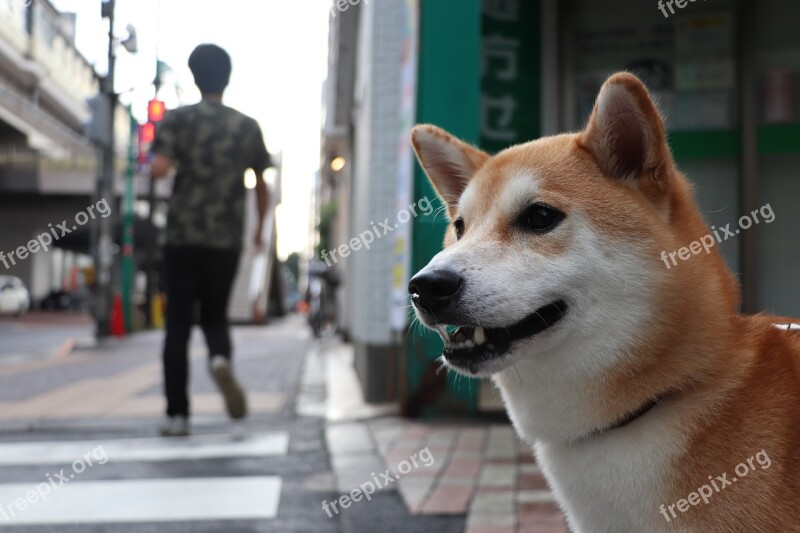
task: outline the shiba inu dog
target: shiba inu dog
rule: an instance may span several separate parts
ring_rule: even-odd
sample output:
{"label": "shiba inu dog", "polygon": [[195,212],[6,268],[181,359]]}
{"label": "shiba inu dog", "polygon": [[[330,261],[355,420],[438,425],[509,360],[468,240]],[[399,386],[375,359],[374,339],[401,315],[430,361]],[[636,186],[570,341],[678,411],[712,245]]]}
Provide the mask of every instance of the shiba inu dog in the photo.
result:
{"label": "shiba inu dog", "polygon": [[531,444],[572,529],[578,532],[728,531],[795,531],[800,529],[800,330],[800,320],[739,314],[740,288],[715,248],[668,269],[660,257],[663,250],[676,250],[710,233],[693,198],[690,183],[677,169],[667,144],[663,122],[644,85],[632,74],[618,72],[604,83],[584,131],[538,139],[491,156],[428,124],[414,127],[412,138],[417,157],[446,206],[450,222],[443,251],[410,280],[409,290],[417,315],[426,326],[438,330],[445,341],[443,360],[449,368],[469,376],[491,377],[501,393],[515,429]]}

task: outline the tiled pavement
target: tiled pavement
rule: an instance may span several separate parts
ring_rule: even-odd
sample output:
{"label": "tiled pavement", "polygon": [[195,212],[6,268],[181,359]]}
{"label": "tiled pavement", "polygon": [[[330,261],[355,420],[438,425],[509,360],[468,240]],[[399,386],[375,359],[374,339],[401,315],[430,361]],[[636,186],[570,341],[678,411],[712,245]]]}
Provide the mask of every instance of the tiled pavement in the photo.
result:
{"label": "tiled pavement", "polygon": [[[383,490],[398,490],[407,509],[416,516],[466,516],[465,532],[470,533],[501,533],[514,532],[537,533],[566,533],[568,529],[543,476],[533,457],[532,449],[517,437],[510,425],[481,423],[457,424],[411,421],[394,416],[371,417],[368,413],[349,421],[338,419],[334,424],[329,420],[326,437],[338,483],[339,492],[343,494],[373,479],[383,479],[380,474],[387,469],[392,481],[391,486],[385,481]],[[335,347],[327,352],[329,396],[346,397],[352,410],[357,403],[354,398],[361,395],[356,383],[345,374],[352,371],[347,362],[352,356],[345,347]]]}
{"label": "tiled pavement", "polygon": [[394,475],[399,475],[398,467],[412,455],[428,448],[434,460],[430,467],[414,468],[398,479],[399,489],[409,510],[417,514],[467,514],[467,533],[502,533],[518,531],[542,533],[567,532],[566,525],[540,470],[533,460],[531,449],[518,438],[509,425],[446,425],[409,422],[394,418],[372,421],[368,426],[382,456]]}

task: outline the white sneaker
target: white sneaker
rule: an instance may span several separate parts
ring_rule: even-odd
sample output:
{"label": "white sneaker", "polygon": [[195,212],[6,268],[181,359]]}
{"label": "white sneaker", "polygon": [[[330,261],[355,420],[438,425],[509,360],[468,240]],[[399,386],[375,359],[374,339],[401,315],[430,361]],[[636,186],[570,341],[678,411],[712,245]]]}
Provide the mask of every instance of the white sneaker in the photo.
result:
{"label": "white sneaker", "polygon": [[235,377],[229,360],[222,356],[218,355],[212,357],[210,361],[210,368],[212,376],[224,398],[227,411],[230,417],[234,419],[239,419],[245,417],[247,413],[246,397]]}
{"label": "white sneaker", "polygon": [[167,437],[175,437],[188,436],[190,433],[189,419],[184,416],[168,416],[160,427],[160,435]]}

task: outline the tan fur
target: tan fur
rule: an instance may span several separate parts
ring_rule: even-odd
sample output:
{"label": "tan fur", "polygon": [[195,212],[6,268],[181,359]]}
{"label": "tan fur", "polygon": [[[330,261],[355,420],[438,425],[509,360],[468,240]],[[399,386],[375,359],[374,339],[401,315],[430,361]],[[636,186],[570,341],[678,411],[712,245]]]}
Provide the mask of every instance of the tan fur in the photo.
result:
{"label": "tan fur", "polygon": [[[455,166],[467,174],[474,191],[467,212],[448,196],[450,218],[462,216],[466,225],[465,238],[496,242],[499,255],[508,247],[535,246],[544,256],[555,257],[577,243],[560,241],[554,236],[527,237],[514,230],[508,215],[496,203],[512,176],[524,172],[537,176],[542,190],[537,198],[569,214],[580,213],[601,234],[616,240],[636,243],[653,258],[651,268],[660,274],[658,319],[642,330],[639,341],[609,374],[598,376],[591,385],[597,428],[609,427],[657,396],[665,398],[662,407],[674,410],[681,423],[673,431],[689,436],[689,445],[674,462],[668,478],[658,480],[664,504],[675,503],[708,482],[708,477],[733,472],[734,467],[764,449],[772,461],[770,469],[758,470],[715,496],[709,504],[694,506],[673,523],[675,530],[708,531],[785,531],[800,530],[800,332],[779,331],[772,324],[800,321],[763,315],[747,316],[739,315],[740,293],[738,284],[715,247],[710,254],[700,253],[668,270],[660,259],[661,250],[673,251],[710,233],[694,200],[691,184],[676,168],[666,143],[663,124],[643,84],[631,74],[619,73],[608,79],[602,91],[624,90],[630,97],[601,114],[598,103],[586,129],[580,133],[559,135],[516,146],[489,158],[431,125],[416,126],[413,136],[414,146],[437,191],[456,190],[446,172],[454,167],[434,162],[425,139],[432,137],[445,138],[454,151],[464,154]],[[612,127],[618,111],[630,123],[633,119],[643,126],[642,146]],[[625,154],[636,154],[641,147],[642,161],[625,161]],[[455,239],[451,228],[444,244],[451,246]],[[623,151],[621,160],[611,153]],[[619,108],[632,105],[636,112]]]}

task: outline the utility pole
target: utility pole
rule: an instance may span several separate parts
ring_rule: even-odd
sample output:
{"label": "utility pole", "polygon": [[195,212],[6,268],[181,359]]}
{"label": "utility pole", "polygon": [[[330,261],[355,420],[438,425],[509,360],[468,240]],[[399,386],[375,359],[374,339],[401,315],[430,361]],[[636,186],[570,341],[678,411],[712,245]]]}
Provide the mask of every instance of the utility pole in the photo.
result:
{"label": "utility pole", "polygon": [[[155,295],[159,290],[156,274],[156,263],[158,232],[154,221],[155,211],[158,199],[156,193],[156,179],[150,175],[148,182],[148,223],[149,229],[146,247],[146,266],[147,270],[146,281],[145,310],[147,328],[152,328],[156,326],[154,319],[153,307],[155,299]],[[148,105],[148,122],[154,125],[162,120],[165,110],[162,106],[160,117],[153,117],[151,111],[151,104],[158,101],[158,94],[162,84],[161,76],[162,72],[162,62],[156,58],[156,75],[153,83],[155,90],[153,100]]]}
{"label": "utility pole", "polygon": [[[148,239],[146,245],[146,282],[145,309],[146,327],[151,328],[155,327],[153,309],[154,295],[157,291],[156,280],[156,253],[158,234],[154,221],[155,209],[157,200],[155,180],[150,174],[148,182]],[[154,86],[154,99],[158,99],[158,94],[161,87],[162,63],[159,59],[161,24],[161,0],[157,0],[156,15],[157,26],[156,35],[156,74],[153,82]],[[148,120],[151,119],[148,106]]]}
{"label": "utility pole", "polygon": [[136,196],[134,182],[137,164],[137,156],[135,146],[137,138],[137,122],[129,109],[129,137],[128,156],[125,177],[125,193],[122,219],[121,276],[122,295],[126,332],[134,332],[134,309],[135,273],[136,269],[134,251],[134,230],[135,222],[134,201]]}
{"label": "utility pole", "polygon": [[[118,97],[114,89],[115,69],[115,51],[114,22],[115,0],[105,0],[102,5],[102,17],[109,19],[108,46],[108,73],[103,81],[102,92],[109,104],[109,113],[106,124],[106,139],[102,146],[102,172],[97,185],[97,201],[105,199],[110,205],[116,207],[114,184],[115,150],[115,119]],[[112,208],[111,216],[99,219],[99,232],[95,254],[97,293],[96,317],[97,323],[97,338],[104,338],[110,335],[110,323],[112,296],[113,238],[114,221],[116,217]]]}

